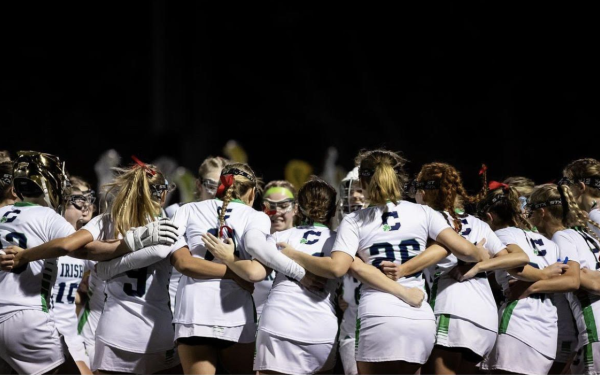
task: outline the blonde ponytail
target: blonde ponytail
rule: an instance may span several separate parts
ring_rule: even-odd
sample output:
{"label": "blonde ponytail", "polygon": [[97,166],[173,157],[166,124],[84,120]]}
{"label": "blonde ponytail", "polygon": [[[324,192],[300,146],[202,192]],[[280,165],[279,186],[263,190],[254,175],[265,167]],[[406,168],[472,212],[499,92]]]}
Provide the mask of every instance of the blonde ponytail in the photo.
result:
{"label": "blonde ponytail", "polygon": [[[103,186],[106,191],[106,196],[115,195],[110,209],[110,213],[114,226],[114,234],[117,239],[119,234],[123,236],[130,228],[142,226],[153,220],[160,214],[160,202],[153,198],[150,185],[157,185],[165,183],[165,177],[153,166],[149,165],[144,168],[139,166],[135,166],[129,169],[115,169],[119,174],[112,182]],[[150,171],[154,172],[153,176]]]}
{"label": "blonde ponytail", "polygon": [[369,202],[375,205],[384,205],[389,201],[396,203],[401,200],[403,187],[407,178],[402,168],[406,161],[396,153],[384,150],[375,150],[371,151],[362,152],[357,158],[359,166],[359,175],[361,182],[365,184]]}

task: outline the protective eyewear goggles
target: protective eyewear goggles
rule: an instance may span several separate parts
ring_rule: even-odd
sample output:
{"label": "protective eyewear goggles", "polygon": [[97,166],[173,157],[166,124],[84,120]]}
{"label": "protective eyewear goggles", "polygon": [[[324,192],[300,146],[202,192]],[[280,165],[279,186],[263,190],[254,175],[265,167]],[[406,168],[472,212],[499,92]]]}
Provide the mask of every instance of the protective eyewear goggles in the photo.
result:
{"label": "protective eyewear goggles", "polygon": [[201,185],[206,189],[207,193],[214,196],[220,184],[216,181],[209,179],[200,178]]}
{"label": "protective eyewear goggles", "polygon": [[169,183],[169,181],[165,179],[165,184],[158,184],[150,185],[152,191],[152,195],[158,198],[160,198],[161,197],[163,192],[167,192],[168,193],[172,192],[176,189],[176,185],[173,183]]}
{"label": "protective eyewear goggles", "polygon": [[75,207],[76,209],[81,210],[86,206],[91,205],[96,201],[96,197],[94,195],[94,190],[89,191],[82,194],[73,194],[68,197],[67,202]]}
{"label": "protective eyewear goggles", "polygon": [[292,211],[294,207],[295,199],[287,199],[279,201],[273,201],[266,199],[263,202],[263,209],[266,211],[271,211],[281,213],[287,213]]}

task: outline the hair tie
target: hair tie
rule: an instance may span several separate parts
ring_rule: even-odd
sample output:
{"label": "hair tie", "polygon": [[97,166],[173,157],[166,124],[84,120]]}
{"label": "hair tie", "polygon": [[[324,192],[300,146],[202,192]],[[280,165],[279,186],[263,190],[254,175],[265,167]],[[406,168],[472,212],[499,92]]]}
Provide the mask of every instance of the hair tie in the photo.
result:
{"label": "hair tie", "polygon": [[232,174],[228,174],[224,175],[220,175],[220,184],[217,190],[216,195],[216,196],[220,198],[223,197],[225,190],[233,185],[234,181],[234,175]]}
{"label": "hair tie", "polygon": [[484,164],[482,164],[482,167],[479,172],[479,175],[483,175],[487,170],[487,166]]}
{"label": "hair tie", "polygon": [[133,155],[131,155],[132,160],[140,167],[146,170],[146,172],[150,174],[151,176],[155,176],[156,175],[156,171],[153,170],[148,167],[148,166],[135,156]]}

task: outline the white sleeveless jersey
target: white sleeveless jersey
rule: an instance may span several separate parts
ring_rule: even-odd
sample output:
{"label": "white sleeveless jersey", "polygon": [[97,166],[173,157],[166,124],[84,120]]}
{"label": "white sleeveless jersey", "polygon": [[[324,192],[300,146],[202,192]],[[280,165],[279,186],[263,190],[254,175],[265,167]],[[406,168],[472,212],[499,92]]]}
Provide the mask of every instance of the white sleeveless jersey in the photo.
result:
{"label": "white sleeveless jersey", "polygon": [[[406,262],[425,250],[428,238],[436,239],[440,232],[450,227],[441,213],[437,212],[426,206],[405,201],[401,201],[396,205],[389,203],[385,206],[371,207],[354,212],[345,216],[340,225],[333,251],[342,251],[354,257],[357,253],[365,263],[378,267],[385,260],[401,264]],[[373,289],[365,285],[362,289],[362,293],[359,308],[359,316],[399,316],[414,319],[435,319],[429,304],[424,304],[419,308],[412,307],[401,300],[390,294]],[[417,287],[424,290],[424,283],[422,272],[399,279],[398,283],[406,287]]]}
{"label": "white sleeveless jersey", "polygon": [[[600,224],[600,209],[597,208],[592,210],[589,213],[589,218],[593,221],[599,224]],[[588,227],[599,237],[600,237],[600,228],[588,223]]]}
{"label": "white sleeveless jersey", "polygon": [[[214,325],[224,327],[232,327],[241,326],[254,321],[255,312],[251,294],[240,287],[235,281],[227,279],[196,279],[183,275],[180,280],[177,292],[175,311],[173,323],[183,324]],[[208,232],[216,235],[219,226],[218,215],[222,206],[222,201],[214,199],[185,204],[178,209],[173,219],[183,236],[174,246],[172,251],[176,251],[187,244],[191,252],[192,256],[221,263],[204,247],[201,235]],[[257,211],[238,200],[229,202],[225,219],[225,225],[232,229],[233,233],[227,233],[227,237],[233,238],[236,248],[236,255],[243,260],[249,260],[253,258],[246,252],[244,234],[251,229],[256,229],[262,232],[267,236],[270,231],[270,221],[267,215]]]}
{"label": "white sleeveless jersey", "polygon": [[[430,303],[436,315],[449,314],[471,321],[489,330],[497,332],[498,324],[497,308],[486,273],[483,272],[464,282],[458,282],[448,274],[456,265],[464,263],[458,260],[455,255],[451,254],[435,266],[429,268],[427,272],[433,274],[433,284],[431,290]],[[487,224],[471,215],[461,218],[462,228],[460,234],[470,242],[475,244],[485,238],[486,242],[484,248],[489,251],[491,258],[505,248],[500,240]],[[452,219],[448,214],[444,213],[453,227],[454,227]]]}
{"label": "white sleeveless jersey", "polygon": [[[262,314],[259,329],[274,335],[305,343],[331,343],[335,340],[338,329],[338,324],[335,309],[336,290],[340,283],[340,279],[328,279],[324,291],[314,291],[306,289],[297,282],[278,272]],[[276,243],[283,242],[288,243],[301,252],[318,257],[329,257],[335,238],[335,233],[323,225],[317,224],[308,226],[300,226],[272,234]]]}
{"label": "white sleeveless jersey", "polygon": [[340,328],[340,340],[355,338],[356,328],[356,322],[360,297],[360,293],[362,288],[362,284],[350,274],[344,275],[342,280],[343,284],[343,299],[347,304],[348,306],[344,312]]}
{"label": "white sleeveless jersey", "polygon": [[78,325],[78,333],[83,337],[85,342],[91,344],[95,343],[96,330],[102,313],[106,296],[104,292],[106,283],[97,276],[95,268],[96,261],[89,260],[85,260],[85,265],[84,272],[90,272],[88,282],[87,300],[84,307],[80,313]]}
{"label": "white sleeveless jersey", "polygon": [[[566,296],[571,306],[579,334],[577,349],[594,342],[599,342],[600,316],[600,296],[585,291],[581,289],[575,293],[568,293]],[[560,232],[565,238],[560,241],[565,242],[569,241],[576,248],[577,254],[569,258],[579,262],[581,268],[586,268],[596,272],[600,272],[600,246],[596,240],[589,234],[578,230],[568,229],[555,233],[553,240]]]}
{"label": "white sleeveless jersey", "polygon": [[[534,348],[549,358],[554,358],[556,354],[557,336],[557,310],[553,303],[551,294],[537,294],[518,300],[503,304],[502,313],[500,318],[499,333],[512,336]],[[532,267],[542,269],[557,262],[559,258],[564,259],[556,243],[538,233],[527,231],[514,227],[497,230],[497,235],[505,246],[512,244],[518,245],[528,256]],[[509,281],[513,277],[504,270],[497,270],[496,278],[503,290],[507,290]]]}
{"label": "white sleeveless jersey", "polygon": [[[51,292],[57,275],[56,259],[47,259],[29,263],[10,272],[0,271],[0,322],[4,321],[18,311],[28,309],[41,310],[45,312],[50,312],[51,304]],[[0,250],[11,245],[16,245],[22,248],[31,248],[57,238],[65,237],[75,232],[72,226],[65,219],[50,208],[23,202],[13,204],[0,208]]]}
{"label": "white sleeveless jersey", "polygon": [[256,309],[257,315],[260,317],[263,309],[273,285],[274,280],[276,275],[276,271],[273,271],[265,277],[265,279],[260,282],[254,284],[255,288],[253,294],[253,298]]}
{"label": "white sleeveless jersey", "polygon": [[[169,350],[173,348],[174,330],[171,323],[172,315],[168,290],[170,276],[171,264],[167,258],[149,266],[121,274],[106,282],[105,292],[106,298],[103,311],[96,332],[97,338],[109,346],[135,353],[155,353]],[[81,229],[89,231],[96,240],[114,239],[114,227],[109,215],[105,214],[94,218]]]}
{"label": "white sleeveless jersey", "polygon": [[61,334],[69,339],[69,343],[80,340],[82,346],[84,341],[78,338],[78,331],[77,333],[78,322],[75,302],[76,294],[82,279],[84,270],[84,260],[65,256],[64,256],[57,259],[58,275],[52,292],[53,310],[54,319],[58,330]]}

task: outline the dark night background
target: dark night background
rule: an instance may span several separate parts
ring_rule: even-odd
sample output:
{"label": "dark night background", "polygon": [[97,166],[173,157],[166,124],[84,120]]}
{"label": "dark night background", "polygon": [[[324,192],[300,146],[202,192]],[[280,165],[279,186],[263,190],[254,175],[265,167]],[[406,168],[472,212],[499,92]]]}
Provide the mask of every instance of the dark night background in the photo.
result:
{"label": "dark night background", "polygon": [[127,163],[132,153],[149,162],[162,154],[171,156],[193,171],[207,155],[220,155],[226,140],[235,139],[247,150],[250,165],[267,179],[283,178],[283,169],[289,158],[308,160],[319,174],[329,145],[339,149],[339,163],[348,170],[358,149],[383,146],[402,151],[411,162],[408,169],[415,173],[423,162],[446,161],[461,169],[469,190],[477,190],[477,173],[483,161],[489,166],[490,178],[500,179],[512,175],[526,175],[541,183],[557,178],[566,162],[583,156],[600,158],[598,99],[598,22],[593,8],[541,4],[524,6],[499,3],[401,5],[360,3],[286,5],[282,3],[247,2],[243,4],[175,1],[131,2],[23,4],[2,8],[3,64],[0,150],[32,149],[56,154],[66,160],[69,171],[95,181],[93,166],[101,153],[114,147]]}

